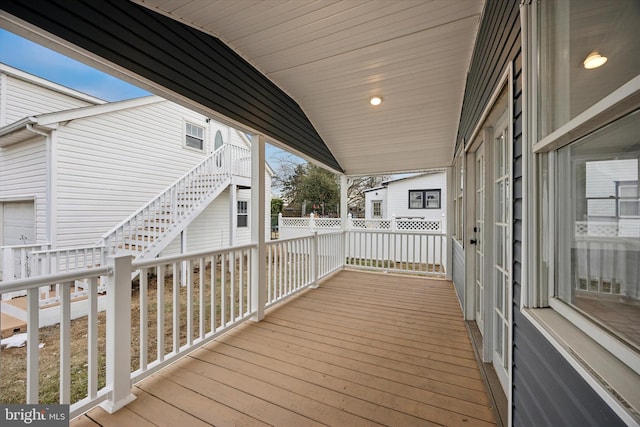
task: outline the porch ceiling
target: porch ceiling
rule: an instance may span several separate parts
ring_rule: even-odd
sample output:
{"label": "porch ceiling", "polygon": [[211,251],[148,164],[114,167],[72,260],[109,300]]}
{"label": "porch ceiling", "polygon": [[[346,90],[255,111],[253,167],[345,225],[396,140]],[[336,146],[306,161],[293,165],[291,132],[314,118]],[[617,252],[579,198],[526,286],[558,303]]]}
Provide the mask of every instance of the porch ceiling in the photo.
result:
{"label": "porch ceiling", "polygon": [[[226,43],[286,92],[298,103],[347,174],[364,174],[419,170],[450,165],[452,159],[467,73],[484,0],[453,1],[447,0],[374,1],[356,0],[336,1],[300,0],[292,1],[272,0],[214,1],[188,0],[137,0],[139,4],[212,34]],[[383,96],[383,104],[373,108],[368,101],[372,95]]]}

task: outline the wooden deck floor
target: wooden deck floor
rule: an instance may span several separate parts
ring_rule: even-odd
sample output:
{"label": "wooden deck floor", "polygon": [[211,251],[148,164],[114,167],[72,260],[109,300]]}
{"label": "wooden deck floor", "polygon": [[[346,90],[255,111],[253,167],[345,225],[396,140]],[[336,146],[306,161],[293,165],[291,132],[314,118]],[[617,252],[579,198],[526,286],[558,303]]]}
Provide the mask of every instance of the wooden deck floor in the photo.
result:
{"label": "wooden deck floor", "polygon": [[111,416],[98,407],[72,422],[73,426],[157,426],[252,425],[300,426],[321,425],[350,426],[393,425],[495,426],[494,415],[481,378],[452,284],[448,282],[405,276],[343,271],[321,284],[320,288],[307,291],[285,304],[270,311],[261,323],[250,322],[217,339],[134,387],[135,401]]}

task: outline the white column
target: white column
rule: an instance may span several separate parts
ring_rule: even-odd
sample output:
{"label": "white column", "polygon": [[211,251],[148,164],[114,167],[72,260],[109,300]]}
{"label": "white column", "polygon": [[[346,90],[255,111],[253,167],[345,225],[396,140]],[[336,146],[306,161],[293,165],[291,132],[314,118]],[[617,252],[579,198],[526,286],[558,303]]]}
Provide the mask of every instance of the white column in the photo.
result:
{"label": "white column", "polygon": [[265,143],[264,136],[260,135],[254,135],[252,139],[251,172],[251,189],[250,220],[252,243],[257,246],[252,250],[251,268],[252,292],[251,298],[254,315],[253,320],[260,321],[264,318],[264,313],[266,302],[266,254],[265,231],[265,217],[266,213],[265,204],[266,197],[265,190]]}
{"label": "white column", "polygon": [[110,390],[107,401],[102,403],[101,407],[111,414],[135,400],[136,396],[131,393],[130,368],[131,328],[131,256],[119,256],[117,257],[109,257],[109,262],[113,270],[108,278],[107,299],[106,344],[106,380],[107,386]]}
{"label": "white column", "polygon": [[342,230],[343,232],[347,230],[348,206],[348,192],[347,194],[348,186],[348,179],[346,175],[341,175],[340,180],[340,214]]}
{"label": "white column", "polygon": [[237,228],[237,185],[232,183],[229,187],[229,197],[230,219],[229,240],[228,244],[231,246],[235,245],[236,240]]}
{"label": "white column", "polygon": [[453,167],[448,167],[446,174],[446,210],[447,214],[446,223],[446,230],[441,230],[446,233],[444,248],[445,256],[445,260],[446,280],[452,280],[452,266],[453,252],[452,250],[453,246],[452,241],[453,231],[455,224],[453,217],[455,214],[453,206],[453,201],[455,197],[454,180],[453,171]]}
{"label": "white column", "polygon": [[348,246],[348,230],[350,229],[351,217],[350,213],[348,211],[348,195],[347,191],[348,187],[348,177],[344,174],[340,176],[340,213],[341,223],[342,237],[343,245],[342,243],[343,253],[342,261],[343,265],[342,268],[347,267],[345,262],[348,251],[347,244]]}

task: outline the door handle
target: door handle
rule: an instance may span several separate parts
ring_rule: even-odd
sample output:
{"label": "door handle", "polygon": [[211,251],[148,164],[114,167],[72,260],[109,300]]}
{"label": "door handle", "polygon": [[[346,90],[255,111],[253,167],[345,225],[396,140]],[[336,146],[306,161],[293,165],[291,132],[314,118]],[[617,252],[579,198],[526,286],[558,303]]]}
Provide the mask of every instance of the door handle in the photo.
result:
{"label": "door handle", "polygon": [[475,245],[477,244],[477,240],[475,239],[471,239],[470,242],[471,245]]}

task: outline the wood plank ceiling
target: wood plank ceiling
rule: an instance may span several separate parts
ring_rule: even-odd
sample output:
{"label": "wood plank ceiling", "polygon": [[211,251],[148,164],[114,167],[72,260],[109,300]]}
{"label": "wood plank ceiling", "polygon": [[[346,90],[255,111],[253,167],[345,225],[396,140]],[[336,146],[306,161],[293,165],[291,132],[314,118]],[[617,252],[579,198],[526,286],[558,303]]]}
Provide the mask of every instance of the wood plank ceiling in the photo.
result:
{"label": "wood plank ceiling", "polygon": [[[355,0],[237,0],[136,0],[139,4],[207,32],[221,39],[286,92],[299,104],[347,174],[353,175],[422,170],[451,165],[467,73],[484,0],[381,0],[377,1]],[[369,99],[375,95],[383,96],[383,103],[377,107],[370,106]]]}

